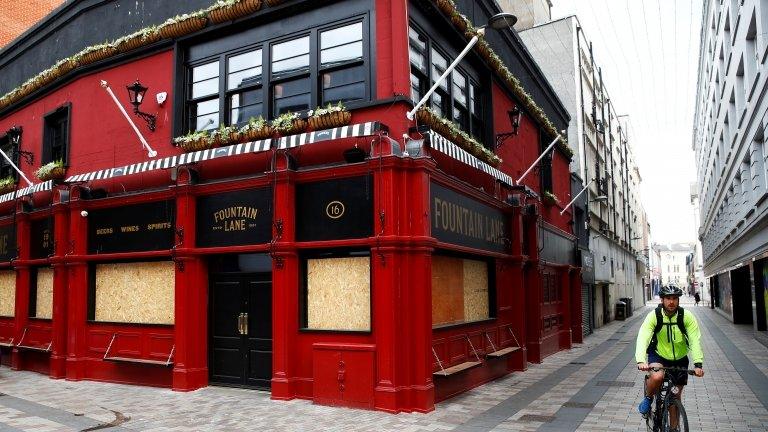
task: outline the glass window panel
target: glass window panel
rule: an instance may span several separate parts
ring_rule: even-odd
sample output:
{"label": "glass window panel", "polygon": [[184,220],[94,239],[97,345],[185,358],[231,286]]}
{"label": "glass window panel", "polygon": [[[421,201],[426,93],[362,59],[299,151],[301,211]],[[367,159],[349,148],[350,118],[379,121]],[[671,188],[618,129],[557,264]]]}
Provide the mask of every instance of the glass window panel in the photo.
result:
{"label": "glass window panel", "polygon": [[[445,71],[447,68],[448,64],[445,58],[433,48],[432,53],[432,81],[436,82],[439,78]],[[448,78],[440,83],[440,87],[447,91],[448,89]]]}
{"label": "glass window panel", "polygon": [[362,42],[354,42],[352,43],[324,50],[321,53],[321,65],[326,66],[336,63],[339,63],[354,60],[363,59],[363,49]]}
{"label": "glass window panel", "polygon": [[365,84],[361,82],[333,88],[326,89],[323,93],[323,99],[322,104],[324,105],[328,103],[335,103],[339,101],[344,102],[348,102],[362,99],[365,94]]}
{"label": "glass window panel", "polygon": [[350,25],[322,32],[321,37],[321,50],[347,44],[354,41],[362,41],[362,23],[358,22]]}
{"label": "glass window panel", "polygon": [[196,111],[197,115],[216,113],[219,111],[219,99],[217,98],[215,99],[209,100],[197,103],[196,106]]}
{"label": "glass window panel", "polygon": [[228,72],[231,73],[262,66],[262,50],[258,48],[258,50],[245,53],[239,55],[233,56],[228,59]]}
{"label": "glass window panel", "polygon": [[229,74],[228,79],[228,90],[255,85],[260,85],[262,82],[262,66],[257,67]]}
{"label": "glass window panel", "polygon": [[475,115],[479,115],[480,111],[479,101],[477,97],[479,94],[479,90],[476,85],[472,84],[470,86],[470,112]]}
{"label": "glass window panel", "polygon": [[286,75],[289,73],[307,71],[309,70],[309,55],[307,54],[279,61],[273,63],[272,68],[273,76],[278,76]]}
{"label": "glass window panel", "polygon": [[273,89],[274,111],[274,115],[276,116],[289,111],[295,112],[309,109],[311,101],[311,84],[309,78],[303,78],[296,80],[288,81],[275,85]]}
{"label": "glass window panel", "polygon": [[421,90],[421,85],[422,81],[420,77],[412,73],[410,74],[411,86],[411,97],[413,101],[419,101],[423,96]]}
{"label": "glass window panel", "polygon": [[409,27],[409,44],[415,48],[422,53],[426,50],[426,39],[414,29]]}
{"label": "glass window panel", "polygon": [[257,117],[263,114],[262,91],[261,89],[253,90],[235,94],[230,97],[230,123],[234,124],[238,124],[246,122],[252,117]]}
{"label": "glass window panel", "polygon": [[214,129],[218,128],[219,124],[219,118],[218,113],[219,112],[211,114],[196,117],[196,131]]}
{"label": "glass window panel", "polygon": [[209,95],[218,93],[219,85],[218,76],[210,79],[194,83],[192,86],[192,98],[196,98],[203,97]]}
{"label": "glass window panel", "polygon": [[353,83],[364,82],[365,80],[365,68],[361,65],[356,67],[348,68],[325,73],[322,74],[322,84],[324,89]]}
{"label": "glass window panel", "polygon": [[452,74],[454,98],[454,101],[466,107],[467,101],[467,97],[466,78],[460,73],[454,71]]}
{"label": "glass window panel", "polygon": [[219,61],[214,62],[194,67],[192,71],[192,81],[197,82],[205,80],[219,76]]}
{"label": "glass window panel", "polygon": [[463,107],[457,104],[455,104],[453,111],[454,122],[456,122],[462,130],[467,131],[468,129],[469,123],[467,110]]}
{"label": "glass window panel", "polygon": [[309,35],[301,38],[277,44],[272,46],[272,61],[275,62],[289,58],[300,56],[300,55],[309,53]]}

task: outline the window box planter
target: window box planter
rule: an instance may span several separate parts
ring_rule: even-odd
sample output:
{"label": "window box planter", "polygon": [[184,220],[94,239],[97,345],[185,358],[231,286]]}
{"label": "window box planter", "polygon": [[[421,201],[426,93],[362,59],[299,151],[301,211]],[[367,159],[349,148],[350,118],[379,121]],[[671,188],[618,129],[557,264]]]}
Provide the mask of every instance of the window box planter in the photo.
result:
{"label": "window box planter", "polygon": [[463,131],[454,123],[438,115],[429,108],[421,108],[416,114],[418,122],[428,126],[435,132],[441,135],[480,160],[494,167],[499,165],[502,161],[498,156],[487,149]]}
{"label": "window box planter", "polygon": [[0,195],[15,191],[17,186],[16,180],[12,177],[8,177],[0,180]]}
{"label": "window box planter", "polygon": [[215,141],[211,137],[208,131],[198,131],[187,134],[187,135],[174,138],[173,143],[175,145],[185,152],[189,152],[209,149],[214,147]]}
{"label": "window box planter", "polygon": [[204,28],[207,22],[207,18],[201,14],[196,15],[184,15],[177,17],[168,20],[159,27],[158,32],[162,38],[177,38],[200,30]]}
{"label": "window box planter", "polygon": [[542,196],[542,201],[544,205],[549,206],[553,206],[557,205],[559,201],[556,195],[549,191],[545,191]]}
{"label": "window box planter", "polygon": [[266,0],[266,3],[271,7],[277,6],[278,5],[284,2],[284,0]]}
{"label": "window box planter", "polygon": [[343,104],[339,103],[337,106],[329,105],[325,108],[318,107],[313,111],[311,111],[308,120],[309,127],[313,130],[320,130],[343,126],[349,124],[351,121],[351,113],[347,111]]}
{"label": "window box planter", "polygon": [[227,1],[219,1],[207,11],[209,12],[209,17],[213,23],[220,23],[233,20],[245,16],[249,15],[259,10],[262,5],[262,0],[231,0]]}
{"label": "window box planter", "polygon": [[281,115],[272,121],[271,127],[279,134],[284,136],[287,135],[291,135],[300,133],[306,130],[307,126],[307,121],[299,117],[297,113],[288,112]]}
{"label": "window box planter", "polygon": [[233,132],[233,140],[244,142],[255,141],[270,138],[274,135],[275,131],[271,125],[260,116],[259,118],[251,118],[247,124],[238,130]]}
{"label": "window box planter", "polygon": [[42,182],[50,180],[59,180],[64,179],[66,174],[66,170],[64,166],[62,161],[56,161],[44,165],[35,172],[36,177]]}
{"label": "window box planter", "polygon": [[109,57],[117,53],[117,48],[111,45],[102,45],[100,46],[92,47],[85,50],[79,55],[80,63],[84,65],[91,64]]}
{"label": "window box planter", "polygon": [[150,27],[121,38],[115,41],[114,45],[118,52],[123,53],[131,51],[144,46],[149,45],[158,41],[161,39],[160,35],[155,27]]}

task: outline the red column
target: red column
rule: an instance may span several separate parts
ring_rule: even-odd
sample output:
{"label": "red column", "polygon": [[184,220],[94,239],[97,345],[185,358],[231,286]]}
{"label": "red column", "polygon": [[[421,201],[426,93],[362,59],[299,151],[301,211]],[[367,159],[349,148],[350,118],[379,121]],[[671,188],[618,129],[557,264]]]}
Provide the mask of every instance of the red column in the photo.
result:
{"label": "red column", "polygon": [[176,231],[173,258],[176,263],[175,269],[174,364],[172,376],[172,390],[177,391],[191,391],[208,385],[207,350],[208,319],[207,298],[208,282],[207,269],[202,258],[189,255],[189,250],[193,248],[195,243],[196,199],[192,192],[190,170],[179,170],[178,185],[175,189],[176,209]]}
{"label": "red column", "polygon": [[50,378],[66,378],[67,338],[67,329],[68,269],[64,262],[64,256],[67,251],[69,232],[69,210],[66,204],[60,201],[58,190],[53,192],[55,201],[53,205],[54,223],[54,255],[51,261],[54,276],[53,287],[52,346],[50,362]]}
{"label": "red column", "polygon": [[301,392],[295,379],[297,367],[295,363],[301,359],[297,351],[298,344],[299,264],[299,260],[295,247],[295,188],[293,171],[289,170],[288,159],[277,154],[276,160],[277,170],[274,191],[273,237],[275,241],[273,245],[272,321],[273,331],[272,399],[285,400],[294,399]]}
{"label": "red column", "polygon": [[[83,202],[79,197],[79,188],[73,187],[70,192],[69,219],[69,236],[64,241],[62,247],[68,270],[67,287],[67,340],[66,379],[75,381],[83,379],[85,375],[87,344],[86,324],[87,316],[88,271],[88,263],[81,259],[66,260],[69,255],[82,256],[87,255],[87,219],[80,214],[84,207]],[[56,232],[57,238],[62,233]]]}
{"label": "red column", "polygon": [[525,216],[524,230],[523,234],[527,237],[527,249],[528,261],[524,270],[525,308],[526,335],[527,357],[529,362],[540,363],[542,359],[541,347],[542,341],[542,309],[541,272],[539,264],[538,239],[538,214]]}
{"label": "red column", "polygon": [[509,217],[511,242],[510,249],[511,258],[509,263],[510,267],[509,271],[511,290],[512,330],[514,335],[504,335],[511,338],[522,348],[509,356],[508,365],[512,370],[522,371],[527,369],[526,325],[526,295],[524,271],[525,261],[524,253],[522,249],[524,230],[523,231],[522,207],[514,206]]}
{"label": "red column", "polygon": [[577,267],[571,267],[569,272],[571,293],[571,299],[570,303],[571,309],[571,335],[573,343],[583,343],[582,310],[582,284],[581,269]]}
{"label": "red column", "polygon": [[[30,274],[29,265],[13,265],[16,272],[15,323],[15,333],[14,340],[17,345],[21,339],[29,323],[29,293]],[[16,210],[16,244],[9,247],[16,247],[19,254],[17,259],[23,262],[29,259],[29,216],[23,209],[24,201],[19,201]],[[23,353],[14,347],[12,352],[11,363],[11,367],[15,370],[20,370],[24,369],[23,359]]]}

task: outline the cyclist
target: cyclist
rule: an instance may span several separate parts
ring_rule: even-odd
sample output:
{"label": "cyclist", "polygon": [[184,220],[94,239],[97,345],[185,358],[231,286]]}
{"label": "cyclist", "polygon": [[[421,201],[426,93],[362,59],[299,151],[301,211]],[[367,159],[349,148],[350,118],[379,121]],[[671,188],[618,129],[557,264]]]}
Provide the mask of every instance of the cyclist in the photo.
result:
{"label": "cyclist", "polygon": [[[654,367],[674,367],[687,369],[690,361],[689,354],[693,361],[696,377],[703,377],[703,353],[700,341],[700,331],[697,321],[692,313],[679,307],[679,298],[683,293],[680,288],[672,285],[663,287],[660,291],[661,304],[646,316],[638,335],[636,345],[636,359],[638,370],[647,371]],[[664,370],[652,372],[647,382],[646,393],[638,409],[645,417],[650,412],[652,399],[654,395],[663,381]],[[681,399],[683,387],[687,384],[687,373],[680,371],[668,371],[677,387],[676,398]],[[678,430],[676,407],[671,407],[671,430]]]}

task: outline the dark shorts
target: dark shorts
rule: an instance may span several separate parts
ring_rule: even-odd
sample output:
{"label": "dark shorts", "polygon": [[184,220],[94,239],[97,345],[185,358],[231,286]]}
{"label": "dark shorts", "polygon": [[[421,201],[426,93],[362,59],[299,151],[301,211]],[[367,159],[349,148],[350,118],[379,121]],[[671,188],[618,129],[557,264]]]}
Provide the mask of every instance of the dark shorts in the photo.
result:
{"label": "dark shorts", "polygon": [[[648,353],[648,364],[659,363],[666,367],[678,367],[687,369],[689,365],[689,359],[687,356],[681,359],[673,361],[672,360],[668,360],[660,356],[655,352]],[[683,371],[668,371],[674,383],[678,385],[687,385],[688,379],[688,374]]]}

